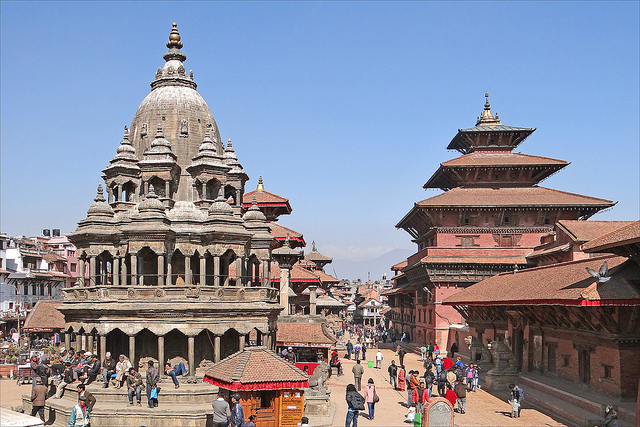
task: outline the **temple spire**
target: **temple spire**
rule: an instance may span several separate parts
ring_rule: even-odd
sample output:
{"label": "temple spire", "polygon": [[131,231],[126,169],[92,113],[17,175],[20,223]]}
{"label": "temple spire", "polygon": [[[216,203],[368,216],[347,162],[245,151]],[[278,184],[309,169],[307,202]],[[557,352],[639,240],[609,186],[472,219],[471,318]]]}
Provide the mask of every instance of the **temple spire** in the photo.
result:
{"label": "temple spire", "polygon": [[264,192],[264,188],[262,175],[260,175],[256,191],[260,193]]}
{"label": "temple spire", "polygon": [[184,62],[186,59],[186,55],[181,52],[180,50],[183,46],[180,35],[177,28],[177,23],[173,22],[171,31],[169,36],[169,40],[166,44],[167,48],[170,50],[162,56],[167,61],[173,60],[175,59]]}
{"label": "temple spire", "polygon": [[476,126],[483,125],[499,125],[500,121],[498,115],[494,117],[491,111],[491,106],[489,100],[489,95],[487,91],[485,94],[486,101],[484,105],[484,109],[481,116],[477,120]]}

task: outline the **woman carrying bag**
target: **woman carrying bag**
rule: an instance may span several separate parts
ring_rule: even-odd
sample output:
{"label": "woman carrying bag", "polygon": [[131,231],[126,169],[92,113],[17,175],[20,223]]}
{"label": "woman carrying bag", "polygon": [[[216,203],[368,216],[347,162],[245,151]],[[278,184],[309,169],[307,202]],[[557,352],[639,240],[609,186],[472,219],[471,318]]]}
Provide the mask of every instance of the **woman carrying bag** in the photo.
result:
{"label": "woman carrying bag", "polygon": [[374,383],[374,379],[370,378],[369,377],[367,386],[365,387],[364,396],[367,403],[369,415],[369,419],[372,420],[374,419],[374,413],[375,405],[379,400]]}

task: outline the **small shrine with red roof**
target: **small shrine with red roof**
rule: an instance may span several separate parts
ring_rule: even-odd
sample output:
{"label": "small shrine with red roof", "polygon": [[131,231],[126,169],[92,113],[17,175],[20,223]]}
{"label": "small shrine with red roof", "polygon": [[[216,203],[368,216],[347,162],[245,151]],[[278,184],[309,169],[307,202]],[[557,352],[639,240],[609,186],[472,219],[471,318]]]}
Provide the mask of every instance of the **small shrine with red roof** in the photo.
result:
{"label": "small shrine with red roof", "polygon": [[257,427],[296,427],[304,413],[304,389],[309,388],[309,376],[303,372],[294,365],[267,348],[262,346],[252,346],[233,354],[210,367],[205,373],[203,381],[217,386],[231,405],[230,395],[235,393],[239,395],[246,419],[254,413],[257,417],[255,423]]}
{"label": "small shrine with red roof", "polygon": [[[388,314],[399,334],[406,333],[416,342],[437,344],[442,348],[449,348],[452,344],[448,337],[450,326],[461,323],[461,315],[450,307],[439,305],[442,300],[477,282],[500,273],[517,270],[527,266],[528,262],[526,255],[540,245],[541,237],[552,232],[556,221],[586,220],[599,211],[616,205],[613,201],[543,187],[538,183],[570,164],[563,160],[520,153],[515,151],[536,129],[503,125],[497,114],[493,115],[487,93],[484,108],[474,127],[459,130],[446,148],[459,151],[461,156],[443,163],[424,185],[424,189],[441,189],[442,193],[416,203],[395,227],[407,231],[417,246],[417,252],[402,263],[396,264],[395,287],[385,293],[392,308]],[[458,334],[453,338],[460,346]]]}

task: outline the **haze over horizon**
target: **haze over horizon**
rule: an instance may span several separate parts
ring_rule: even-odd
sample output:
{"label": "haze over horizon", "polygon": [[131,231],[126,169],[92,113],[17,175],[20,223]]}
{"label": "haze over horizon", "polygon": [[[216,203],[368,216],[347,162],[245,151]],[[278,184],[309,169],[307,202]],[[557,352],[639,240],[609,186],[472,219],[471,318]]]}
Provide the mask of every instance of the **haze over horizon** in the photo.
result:
{"label": "haze over horizon", "polygon": [[314,240],[320,252],[335,260],[324,270],[341,278],[377,279],[402,257],[384,265],[388,257],[416,251],[409,234],[394,227],[416,202],[441,193],[421,188],[442,162],[460,155],[445,148],[458,129],[474,126],[488,90],[492,107],[506,125],[538,128],[516,151],[570,161],[571,165],[541,183],[545,187],[618,201],[614,208],[594,216],[593,220],[636,220],[639,216],[640,27],[638,2],[393,2],[184,2],[120,2],[114,3],[0,2],[0,195],[0,232],[36,236],[45,228],[59,228],[65,234],[74,230],[92,202],[104,168],[116,152],[124,126],[129,124],[162,60],[172,21],[177,23],[187,57],[185,67],[193,70],[198,89],[213,113],[224,141],[231,138],[240,162],[250,178],[245,191],[255,190],[259,174],[263,176],[266,190],[288,198],[294,211],[278,222],[304,234],[308,252]]}

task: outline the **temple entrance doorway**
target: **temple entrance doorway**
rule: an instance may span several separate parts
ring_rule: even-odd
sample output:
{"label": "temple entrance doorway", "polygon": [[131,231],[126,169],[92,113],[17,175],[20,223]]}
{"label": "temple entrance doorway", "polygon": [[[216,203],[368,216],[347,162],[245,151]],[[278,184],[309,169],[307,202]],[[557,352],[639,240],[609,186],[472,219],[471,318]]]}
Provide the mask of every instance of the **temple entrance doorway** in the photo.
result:
{"label": "temple entrance doorway", "polygon": [[129,339],[127,335],[121,330],[116,328],[109,332],[106,336],[106,351],[110,352],[113,358],[117,360],[120,354],[125,354],[128,358],[129,352]]}
{"label": "temple entrance doorway", "polygon": [[221,338],[221,351],[220,355],[221,359],[223,359],[234,353],[239,351],[239,333],[234,329],[228,329]]}

